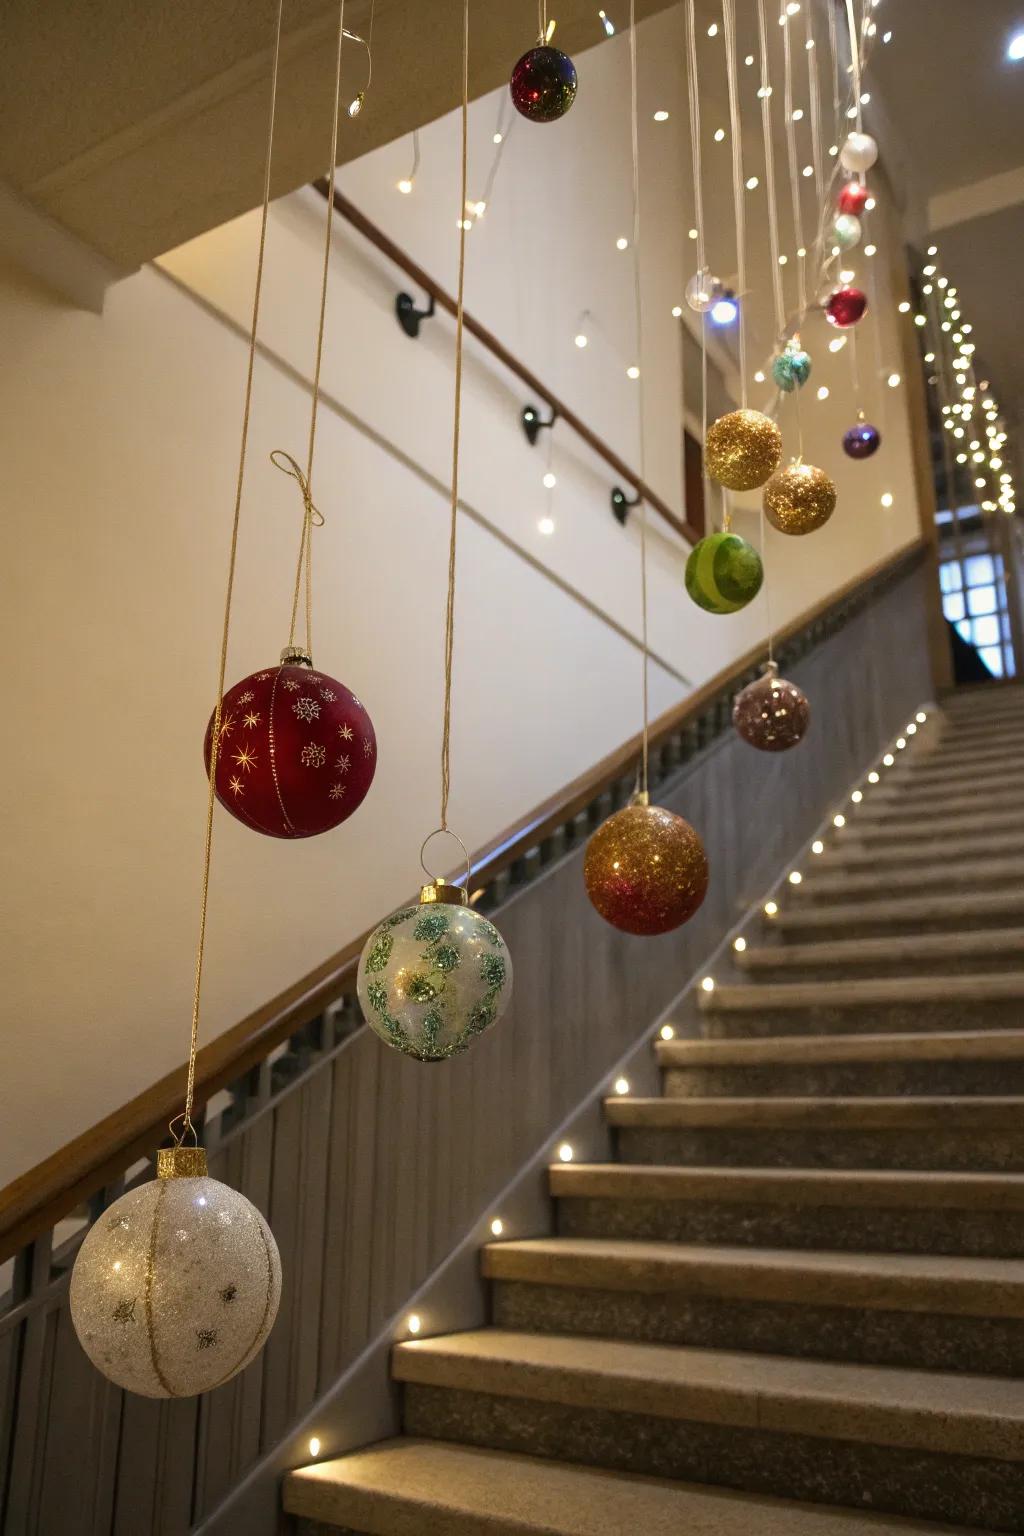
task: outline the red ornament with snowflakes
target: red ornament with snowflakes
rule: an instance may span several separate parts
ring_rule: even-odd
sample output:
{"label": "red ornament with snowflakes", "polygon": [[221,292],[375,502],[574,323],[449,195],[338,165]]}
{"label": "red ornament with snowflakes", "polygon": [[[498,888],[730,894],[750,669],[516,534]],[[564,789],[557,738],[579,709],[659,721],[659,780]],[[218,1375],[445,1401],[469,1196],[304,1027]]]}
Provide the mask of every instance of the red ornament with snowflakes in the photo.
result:
{"label": "red ornament with snowflakes", "polygon": [[[216,796],[229,812],[246,825],[266,835],[288,839],[318,835],[339,825],[358,808],[371,786],[376,766],[376,742],[373,726],[363,705],[342,683],[310,666],[304,652],[288,649],[280,664],[250,675],[224,693],[216,777]],[[213,719],[211,715],[205,738],[205,763],[209,773]]]}
{"label": "red ornament with snowflakes", "polygon": [[856,216],[861,214],[871,194],[867,186],[858,180],[853,179],[844,184],[838,196],[838,208],[841,213]]}

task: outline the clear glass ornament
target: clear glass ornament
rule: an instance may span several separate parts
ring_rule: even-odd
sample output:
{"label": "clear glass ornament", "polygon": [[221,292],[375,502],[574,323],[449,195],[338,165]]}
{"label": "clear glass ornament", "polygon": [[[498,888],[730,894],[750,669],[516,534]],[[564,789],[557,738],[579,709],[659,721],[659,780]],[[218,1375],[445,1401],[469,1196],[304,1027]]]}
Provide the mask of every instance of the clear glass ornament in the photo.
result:
{"label": "clear glass ornament", "polygon": [[513,964],[497,927],[469,906],[466,889],[439,880],[423,887],[420,902],[393,913],[370,935],[360,958],[357,980],[358,997],[367,1022],[386,1044],[421,1061],[444,1060],[465,1050],[501,1017],[511,997]]}
{"label": "clear glass ornament", "polygon": [[834,222],[832,233],[835,244],[843,251],[853,248],[860,242],[862,235],[862,226],[859,218],[851,214],[839,214]]}
{"label": "clear glass ornament", "polygon": [[709,311],[722,291],[720,283],[706,267],[693,276],[686,285],[685,292],[686,303],[695,313],[705,313]]}
{"label": "clear glass ornament", "polygon": [[83,1349],[100,1372],[119,1386],[151,1398],[190,1397],[213,1389],[240,1372],[262,1348],[275,1321],[281,1294],[281,1264],[274,1237],[259,1211],[240,1192],[207,1176],[205,1155],[200,1148],[177,1148],[159,1152],[158,1178],[128,1192],[98,1218],[81,1245],[70,1280],[70,1303],[73,1325]]}

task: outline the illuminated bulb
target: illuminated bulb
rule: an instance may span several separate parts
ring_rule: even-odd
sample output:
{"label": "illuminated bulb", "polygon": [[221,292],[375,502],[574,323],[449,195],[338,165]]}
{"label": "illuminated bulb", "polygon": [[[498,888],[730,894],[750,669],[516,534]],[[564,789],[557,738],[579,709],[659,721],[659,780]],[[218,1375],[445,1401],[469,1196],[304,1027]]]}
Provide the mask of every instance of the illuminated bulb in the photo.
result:
{"label": "illuminated bulb", "polygon": [[318,1456],[321,1448],[321,1442],[319,1438],[314,1436],[309,1440],[309,1454],[314,1457]]}
{"label": "illuminated bulb", "polygon": [[653,120],[656,122],[663,122],[669,119],[669,112],[663,109],[659,109],[653,113]]}
{"label": "illuminated bulb", "polygon": [[574,341],[577,348],[584,349],[588,344],[588,337],[582,331],[575,336]]}
{"label": "illuminated bulb", "polygon": [[671,312],[672,317],[677,319],[681,317],[683,313],[682,307],[678,305],[674,305]]}
{"label": "illuminated bulb", "polygon": [[574,1155],[572,1146],[568,1142],[563,1142],[558,1149],[558,1156],[561,1161],[567,1163],[572,1161]]}
{"label": "illuminated bulb", "polygon": [[614,25],[603,10],[599,10],[599,17],[603,24],[607,36],[613,36],[615,32]]}
{"label": "illuminated bulb", "polygon": [[688,232],[688,238],[692,240],[698,240],[698,232],[696,228],[691,228]]}
{"label": "illuminated bulb", "polygon": [[773,917],[778,914],[778,905],[774,900],[770,900],[765,903],[763,910],[766,916]]}
{"label": "illuminated bulb", "polygon": [[719,128],[715,131],[714,138],[715,142],[722,142],[726,136],[724,128]]}
{"label": "illuminated bulb", "polygon": [[715,983],[713,978],[709,976],[703,978],[701,985],[702,991],[709,993],[714,991],[715,987]]}
{"label": "illuminated bulb", "polygon": [[893,766],[895,759],[894,755],[891,752],[884,755],[882,762],[884,766],[889,767]]}
{"label": "illuminated bulb", "polygon": [[861,790],[857,790],[852,793],[851,798],[852,803],[857,804],[861,803],[863,799],[863,794]]}
{"label": "illuminated bulb", "polygon": [[401,178],[397,184],[397,190],[404,195],[410,195],[413,189],[413,183],[411,179],[407,178]]}
{"label": "illuminated bulb", "polygon": [[906,735],[911,736],[916,735],[918,727],[916,723],[911,722],[906,728]]}
{"label": "illuminated bulb", "polygon": [[813,165],[808,164],[802,169],[802,175],[806,178],[810,178],[813,174]]}
{"label": "illuminated bulb", "polygon": [[824,851],[824,844],[821,839],[816,839],[811,846],[812,853],[816,855],[821,855]]}
{"label": "illuminated bulb", "polygon": [[409,1315],[407,1322],[407,1331],[413,1335],[418,1335],[422,1327],[422,1320],[420,1316],[414,1313]]}
{"label": "illuminated bulb", "polygon": [[617,1095],[622,1096],[627,1095],[630,1090],[630,1085],[628,1080],[624,1077],[620,1077],[615,1081],[614,1090]]}
{"label": "illuminated bulb", "polygon": [[893,493],[887,492],[882,495],[880,499],[882,507],[887,509],[892,507],[894,500]]}
{"label": "illuminated bulb", "polygon": [[847,343],[847,337],[839,337],[829,342],[829,350],[833,353],[837,353],[843,349]]}
{"label": "illuminated bulb", "polygon": [[785,254],[781,254],[778,259],[778,264],[781,266],[785,266],[788,262],[788,258]]}
{"label": "illuminated bulb", "polygon": [[765,383],[765,375],[763,371],[759,370],[754,375],[755,382],[760,383]]}
{"label": "illuminated bulb", "polygon": [[716,23],[712,23],[707,30],[707,35],[712,38],[716,36],[718,32],[718,27]]}
{"label": "illuminated bulb", "polygon": [[549,471],[543,477],[542,484],[547,489],[553,489],[557,484],[557,478],[555,474]]}
{"label": "illuminated bulb", "polygon": [[789,873],[788,878],[790,884],[795,885],[802,883],[802,875],[800,871],[794,870]]}
{"label": "illuminated bulb", "polygon": [[897,750],[902,750],[906,748],[907,742],[905,737],[900,737],[896,743]]}
{"label": "illuminated bulb", "polygon": [[493,1236],[497,1237],[502,1235],[504,1229],[504,1225],[501,1218],[495,1217],[490,1224],[490,1230]]}
{"label": "illuminated bulb", "polygon": [[838,828],[843,828],[846,823],[845,816],[838,812],[833,818],[833,825]]}
{"label": "illuminated bulb", "polygon": [[537,526],[538,530],[542,535],[547,536],[553,535],[556,526],[555,521],[551,516],[542,516],[538,521]]}
{"label": "illuminated bulb", "polygon": [[915,325],[919,327],[924,327],[926,324],[926,317],[922,314],[917,314],[914,318]]}
{"label": "illuminated bulb", "polygon": [[747,947],[747,942],[744,936],[738,936],[733,943],[734,950],[741,953],[745,951]]}
{"label": "illuminated bulb", "polygon": [[673,1026],[669,1024],[666,1024],[661,1027],[660,1035],[663,1040],[670,1040],[674,1038],[675,1032]]}
{"label": "illuminated bulb", "polygon": [[635,380],[639,378],[640,374],[639,368],[635,365],[631,365],[626,370],[628,379]]}
{"label": "illuminated bulb", "polygon": [[867,777],[870,784],[877,784],[880,780],[880,776],[876,770],[872,770]]}
{"label": "illuminated bulb", "polygon": [[804,114],[802,109],[798,108],[792,112],[792,121],[795,122],[802,120]]}
{"label": "illuminated bulb", "polygon": [[621,251],[627,250],[629,243],[627,237],[618,237],[616,241],[616,248]]}
{"label": "illuminated bulb", "polygon": [[360,92],[350,103],[347,110],[350,118],[354,118],[359,115],[362,108],[365,97],[363,92]]}
{"label": "illuminated bulb", "polygon": [[826,400],[829,396],[830,392],[827,386],[820,386],[817,392],[817,398],[821,401]]}
{"label": "illuminated bulb", "polygon": [[759,184],[759,178],[755,176],[750,176],[746,182],[746,188],[751,191],[757,188]]}

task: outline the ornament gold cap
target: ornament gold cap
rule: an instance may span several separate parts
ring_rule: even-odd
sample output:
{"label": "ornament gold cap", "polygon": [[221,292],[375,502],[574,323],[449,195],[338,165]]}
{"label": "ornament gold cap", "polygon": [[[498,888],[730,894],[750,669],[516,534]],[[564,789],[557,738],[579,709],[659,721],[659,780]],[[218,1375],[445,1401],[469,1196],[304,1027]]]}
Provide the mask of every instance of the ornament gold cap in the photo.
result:
{"label": "ornament gold cap", "polygon": [[306,666],[312,668],[312,658],[310,653],[302,647],[289,645],[282,650],[280,660],[282,665]]}
{"label": "ornament gold cap", "polygon": [[468,905],[468,888],[442,880],[437,880],[421,887],[420,898],[420,904],[437,904]]}
{"label": "ornament gold cap", "polygon": [[629,806],[650,807],[650,795],[647,790],[637,789],[630,797]]}
{"label": "ornament gold cap", "polygon": [[157,1158],[157,1172],[159,1180],[188,1177],[205,1177],[209,1174],[205,1148],[176,1146],[159,1150]]}

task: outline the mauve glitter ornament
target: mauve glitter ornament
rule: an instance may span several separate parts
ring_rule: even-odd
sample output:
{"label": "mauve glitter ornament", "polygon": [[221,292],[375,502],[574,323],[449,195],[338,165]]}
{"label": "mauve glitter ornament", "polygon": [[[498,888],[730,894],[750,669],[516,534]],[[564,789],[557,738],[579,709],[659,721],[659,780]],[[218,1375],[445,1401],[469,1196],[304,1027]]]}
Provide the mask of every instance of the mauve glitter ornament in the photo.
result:
{"label": "mauve glitter ornament", "polygon": [[776,473],[764,488],[763,505],[766,518],[779,532],[789,535],[806,535],[822,527],[834,512],[837,500],[836,487],[828,475],[819,468],[798,462]]}
{"label": "mauve glitter ornament", "polygon": [[806,697],[796,685],[779,677],[777,663],[769,660],[763,668],[763,676],[750,684],[736,696],[733,706],[733,724],[739,735],[752,746],[762,751],[779,752],[789,750],[803,739],[810,721],[810,708]]}
{"label": "mauve glitter ornament", "polygon": [[[222,805],[247,826],[266,835],[289,839],[318,835],[339,825],[358,808],[371,786],[376,766],[376,740],[371,720],[361,702],[339,681],[313,668],[307,653],[291,646],[283,653],[280,664],[250,675],[225,692],[221,712],[221,741],[216,770],[216,794]],[[205,739],[205,763],[209,773],[213,715]]]}
{"label": "mauve glitter ornament", "polygon": [[132,1189],[96,1218],[80,1248],[69,1283],[72,1322],[82,1347],[101,1374],[125,1389],[152,1398],[189,1397],[215,1389],[243,1369],[262,1348],[274,1324],[281,1293],[281,1264],[275,1240],[259,1211],[238,1191],[208,1176],[205,1152],[201,1148],[180,1147],[158,1152],[158,1178]]}
{"label": "mauve glitter ornament", "polygon": [[692,826],[681,817],[664,808],[650,805],[642,793],[628,806],[608,818],[591,837],[585,856],[584,875],[588,896],[598,913],[609,923],[624,932],[641,936],[657,936],[679,927],[694,915],[706,897],[709,877],[708,864],[702,842]]}
{"label": "mauve glitter ornament", "polygon": [[847,328],[859,322],[867,310],[867,298],[863,291],[852,287],[842,287],[829,295],[825,303],[826,317],[830,323],[839,328]]}
{"label": "mauve glitter ornament", "polygon": [[837,202],[840,213],[858,216],[862,213],[871,194],[865,184],[857,180],[850,180],[844,185],[839,194]]}
{"label": "mauve glitter ornament", "polygon": [[513,103],[519,113],[533,122],[550,123],[563,117],[573,105],[577,90],[577,72],[572,60],[559,49],[544,44],[531,49],[519,59],[511,75],[510,92]]}
{"label": "mauve glitter ornament", "polygon": [[763,485],[779,466],[782,454],[782,436],[777,424],[761,412],[749,409],[739,409],[722,416],[708,428],[705,446],[705,459],[707,471],[717,482],[734,491],[748,491]]}
{"label": "mauve glitter ornament", "polygon": [[845,433],[842,440],[844,452],[852,459],[863,460],[872,457],[881,444],[881,435],[877,427],[861,419]]}

